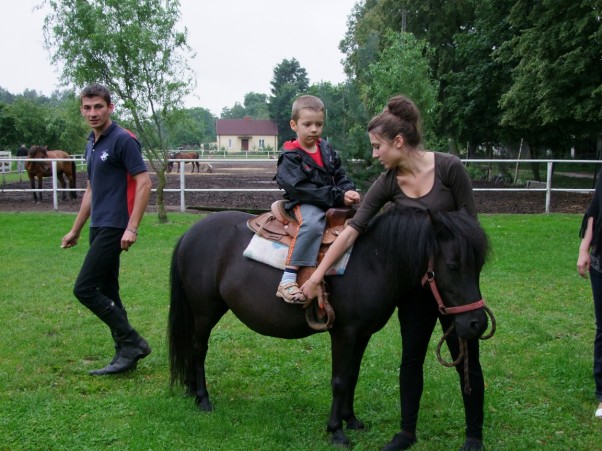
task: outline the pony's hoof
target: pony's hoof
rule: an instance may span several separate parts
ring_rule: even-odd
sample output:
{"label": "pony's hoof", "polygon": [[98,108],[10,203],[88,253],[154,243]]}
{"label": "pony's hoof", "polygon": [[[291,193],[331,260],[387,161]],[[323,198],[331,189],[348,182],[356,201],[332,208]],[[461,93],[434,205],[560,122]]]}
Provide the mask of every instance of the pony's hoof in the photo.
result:
{"label": "pony's hoof", "polygon": [[341,429],[332,432],[331,435],[331,444],[347,448],[351,445],[350,444],[349,440],[347,437]]}
{"label": "pony's hoof", "polygon": [[195,403],[197,406],[199,410],[207,412],[213,411],[213,406],[209,399],[205,397],[203,398],[195,398]]}
{"label": "pony's hoof", "polygon": [[352,417],[346,420],[347,428],[351,430],[362,430],[366,429],[364,423],[355,417]]}

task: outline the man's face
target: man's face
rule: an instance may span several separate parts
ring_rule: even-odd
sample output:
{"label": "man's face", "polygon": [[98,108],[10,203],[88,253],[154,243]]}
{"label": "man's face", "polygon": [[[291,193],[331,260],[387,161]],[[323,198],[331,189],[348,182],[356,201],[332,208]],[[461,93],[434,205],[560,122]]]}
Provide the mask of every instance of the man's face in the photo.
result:
{"label": "man's face", "polygon": [[80,109],[81,113],[93,130],[100,132],[104,131],[110,124],[110,116],[114,109],[114,104],[107,104],[105,98],[98,96],[94,97],[83,97],[81,100],[81,105]]}

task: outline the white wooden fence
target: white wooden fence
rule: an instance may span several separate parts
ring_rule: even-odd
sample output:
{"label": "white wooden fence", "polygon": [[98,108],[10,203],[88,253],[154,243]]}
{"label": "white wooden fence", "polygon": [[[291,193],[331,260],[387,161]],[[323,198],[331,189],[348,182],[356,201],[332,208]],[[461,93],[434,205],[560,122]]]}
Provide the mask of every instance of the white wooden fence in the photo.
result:
{"label": "white wooden fence", "polygon": [[[553,188],[552,183],[553,167],[555,163],[598,165],[602,164],[602,160],[556,160],[534,159],[463,159],[464,163],[478,164],[485,163],[508,163],[523,164],[538,163],[546,165],[546,181],[540,184],[522,187],[510,188],[501,187],[473,188],[474,191],[504,192],[518,192],[522,191],[537,192],[545,192],[545,212],[549,214],[552,192],[573,192],[588,193],[593,192],[594,188]],[[186,211],[185,193],[190,192],[275,192],[281,190],[272,188],[258,189],[230,189],[216,188],[210,189],[186,188],[186,171],[179,171],[179,188],[164,189],[165,192],[180,192],[180,208],[182,212]],[[52,188],[39,190],[45,192],[52,192],[54,209],[58,211],[58,193],[65,191],[85,191],[81,189],[58,188],[56,174],[57,168],[56,161],[72,161],[64,159],[29,159],[33,161],[50,161],[52,165],[53,178]],[[202,163],[213,164],[222,163],[246,165],[251,164],[275,164],[275,159],[251,159],[243,158],[237,159],[205,158],[198,160]],[[0,166],[7,164],[11,166],[13,161],[18,161],[15,157],[0,157]],[[32,188],[24,189],[4,189],[4,179],[0,192],[32,192]],[[188,159],[170,159],[174,162],[192,162]],[[83,159],[79,157],[75,159],[78,164],[84,164]]]}

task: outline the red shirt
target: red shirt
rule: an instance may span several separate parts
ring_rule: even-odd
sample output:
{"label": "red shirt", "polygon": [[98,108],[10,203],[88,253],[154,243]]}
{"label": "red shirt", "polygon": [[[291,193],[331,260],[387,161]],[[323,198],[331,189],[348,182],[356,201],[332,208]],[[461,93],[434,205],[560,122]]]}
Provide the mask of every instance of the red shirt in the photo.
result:
{"label": "red shirt", "polygon": [[324,167],[321,152],[318,144],[317,151],[312,153],[308,151],[302,147],[298,140],[289,141],[284,144],[284,150],[292,150],[299,149],[303,151],[309,155],[316,163],[320,167]]}

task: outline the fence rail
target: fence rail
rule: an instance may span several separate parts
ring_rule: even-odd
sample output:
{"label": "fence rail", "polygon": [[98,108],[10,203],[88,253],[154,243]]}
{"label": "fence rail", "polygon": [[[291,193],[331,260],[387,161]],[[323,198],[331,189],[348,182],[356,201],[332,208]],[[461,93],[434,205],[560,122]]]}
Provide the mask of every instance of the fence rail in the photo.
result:
{"label": "fence rail", "polygon": [[[549,214],[551,201],[551,193],[556,192],[565,192],[588,193],[594,192],[594,188],[553,188],[552,183],[554,164],[573,164],[598,165],[602,164],[602,160],[575,160],[553,159],[463,159],[463,164],[498,164],[515,163],[516,165],[537,163],[546,165],[546,181],[541,183],[541,187],[500,187],[472,188],[476,192],[545,192],[545,212]],[[186,211],[185,192],[276,192],[281,190],[272,188],[258,189],[239,189],[209,188],[205,189],[193,188],[186,188],[186,171],[179,171],[179,188],[165,188],[164,192],[180,192],[180,208],[182,212]],[[57,187],[57,161],[72,161],[68,159],[27,159],[30,161],[51,162],[53,177],[52,188],[38,190],[34,191],[52,192],[54,209],[58,211],[58,192],[85,191],[80,188],[73,189]],[[275,164],[274,158],[200,158],[196,161],[209,164],[216,163],[237,163],[242,165],[255,164]],[[24,189],[4,188],[4,181],[5,173],[2,172],[3,182],[0,192],[31,192],[35,190],[30,188]],[[0,157],[0,166],[8,165],[12,167],[12,162],[23,160],[15,157]],[[171,162],[184,163],[194,161],[189,159],[170,159]],[[77,157],[76,162],[81,165],[86,164],[82,157]]]}

